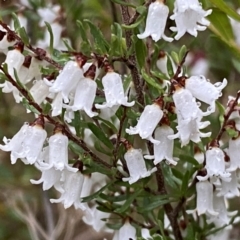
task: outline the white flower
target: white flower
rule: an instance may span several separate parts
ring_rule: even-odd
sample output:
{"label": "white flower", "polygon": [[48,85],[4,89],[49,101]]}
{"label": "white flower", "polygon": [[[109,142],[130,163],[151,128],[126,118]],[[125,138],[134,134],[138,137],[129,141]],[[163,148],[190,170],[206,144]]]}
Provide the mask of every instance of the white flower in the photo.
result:
{"label": "white flower", "polygon": [[154,156],[149,155],[145,155],[144,158],[149,159],[155,158],[154,159],[154,164],[156,165],[165,159],[171,164],[176,165],[177,163],[176,161],[177,159],[173,157],[173,151],[174,141],[169,139],[168,136],[173,134],[173,129],[166,125],[163,125],[163,126],[156,128],[155,132],[154,133],[155,139],[159,141],[159,144],[154,144]]}
{"label": "white flower", "polygon": [[49,94],[49,86],[45,84],[44,80],[36,80],[34,83],[34,84],[30,89],[29,91],[32,96],[34,100],[37,104],[41,104],[46,98]]}
{"label": "white flower", "polygon": [[86,211],[86,207],[84,203],[81,203],[81,193],[83,185],[84,180],[84,176],[80,171],[76,172],[71,172],[67,170],[64,170],[63,175],[63,186],[64,192],[61,193],[61,197],[58,199],[50,199],[51,204],[52,203],[58,203],[62,202],[64,206],[65,209],[70,207],[70,206],[74,205],[75,209],[79,208]]}
{"label": "white flower", "polygon": [[49,162],[46,166],[46,163],[44,169],[49,169],[54,167],[54,169],[62,171],[62,170],[66,169],[70,171],[76,172],[77,171],[76,168],[73,168],[68,165],[68,140],[67,136],[63,135],[60,129],[55,129],[55,134],[50,137],[49,140]]}
{"label": "white flower", "polygon": [[4,151],[11,151],[11,164],[15,164],[17,159],[20,158],[26,158],[26,159],[25,163],[30,164],[34,164],[37,160],[40,154],[43,147],[44,142],[47,136],[47,132],[43,129],[42,125],[40,125],[36,123],[36,125],[32,126],[27,125],[29,124],[24,124],[17,134],[10,140],[8,140],[5,138],[2,140],[4,141],[6,145],[0,145],[0,149]]}
{"label": "white flower", "polygon": [[152,134],[157,125],[160,121],[163,115],[163,112],[161,108],[158,103],[152,103],[154,104],[145,106],[144,110],[141,115],[136,126],[135,127],[131,127],[131,125],[129,129],[126,129],[126,132],[131,135],[138,134],[139,134],[142,139],[147,139],[153,143],[159,144],[158,143],[160,142],[157,140],[153,139]]}
{"label": "white flower", "polygon": [[130,177],[121,179],[124,181],[129,181],[129,184],[131,184],[139,180],[139,179],[147,177],[151,175],[151,173],[155,172],[157,169],[154,167],[151,171],[147,170],[146,166],[141,150],[130,147],[124,155],[124,159],[126,160],[127,165],[130,175]]}
{"label": "white flower", "polygon": [[240,168],[240,135],[236,138],[231,138],[229,141],[229,147],[228,154],[230,158],[230,165],[228,169],[227,170],[231,172],[231,171],[235,171],[235,170]]}
{"label": "white flower", "polygon": [[38,25],[42,26],[40,27],[45,26],[45,21],[49,23],[53,23],[56,19],[58,16],[60,9],[60,5],[48,5],[48,7],[44,8],[38,8],[37,12],[39,15],[41,19],[40,24]]}
{"label": "white flower", "polygon": [[52,116],[57,116],[61,114],[62,113],[63,103],[62,93],[60,92],[56,94],[54,99],[52,103],[51,102],[52,110]]}
{"label": "white flower", "polygon": [[124,224],[120,229],[116,231],[113,237],[113,240],[122,240],[126,239],[125,240],[129,239],[136,240],[136,229],[130,224],[128,220],[124,222]]}
{"label": "white flower", "polygon": [[97,89],[97,85],[95,81],[89,77],[85,77],[80,80],[77,86],[75,94],[74,101],[72,106],[64,106],[67,108],[71,108],[73,111],[84,110],[89,117],[93,117],[98,115],[98,113],[92,111],[92,108],[96,94]]}
{"label": "white flower", "polygon": [[190,140],[196,143],[200,142],[202,137],[203,138],[206,137],[210,137],[211,133],[212,132],[202,133],[200,130],[208,126],[211,123],[208,121],[202,122],[200,121],[200,117],[196,118],[192,118],[189,122],[182,118],[182,116],[178,111],[177,113],[177,120],[178,124],[177,128],[178,132],[176,134],[167,136],[170,139],[174,139],[179,138],[181,142],[181,147],[182,147],[188,144]]}
{"label": "white flower", "polygon": [[184,88],[177,84],[175,84],[175,91],[173,95],[173,100],[176,107],[176,111],[177,115],[180,115],[181,119],[181,121],[185,122],[186,124],[190,122],[193,119],[200,119],[204,116],[208,115],[212,112],[207,112],[205,113],[200,110],[195,98],[193,96],[189,90]]}
{"label": "white flower", "polygon": [[133,101],[129,103],[127,97],[128,96],[124,96],[124,92],[122,80],[120,75],[112,71],[108,71],[106,75],[102,78],[102,83],[104,88],[104,92],[106,100],[106,103],[105,103],[101,105],[99,104],[95,104],[95,105],[97,109],[110,108],[114,106],[123,105],[127,107],[130,107],[134,105],[136,103]]}
{"label": "white flower", "polygon": [[171,27],[170,29],[175,32],[177,32],[177,34],[175,37],[176,40],[180,39],[186,32],[196,37],[197,35],[197,31],[204,31],[210,23],[209,21],[204,18],[210,14],[211,14],[212,10],[204,11],[198,0],[176,0],[174,6],[174,14],[169,18],[176,21],[176,27]]}
{"label": "white flower", "polygon": [[43,183],[43,189],[44,191],[49,189],[54,186],[54,187],[57,191],[62,192],[64,191],[60,182],[62,174],[62,171],[58,170],[57,170],[54,168],[47,169],[43,169],[43,165],[47,167],[49,163],[49,148],[48,146],[44,148],[43,149],[39,157],[37,162],[35,163],[35,167],[41,171],[42,173],[42,175],[40,179],[38,180],[32,180],[32,179],[29,181],[33,184],[39,184]]}
{"label": "white flower", "polygon": [[208,178],[209,177],[214,177],[212,176],[219,177],[224,181],[228,181],[228,183],[231,179],[231,174],[225,170],[225,156],[223,151],[218,147],[210,147],[206,152],[206,163],[207,175],[204,177],[198,177],[199,180],[203,180]]}
{"label": "white flower", "polygon": [[146,27],[144,33],[140,34],[136,36],[141,39],[151,36],[154,41],[156,42],[162,38],[166,41],[171,42],[173,39],[166,36],[164,33],[165,28],[169,12],[169,8],[164,4],[162,0],[156,0],[156,1],[150,4],[149,6],[147,18],[146,23]]}
{"label": "white flower", "polygon": [[[69,95],[71,91],[75,90],[79,81],[83,76],[83,71],[81,67],[79,67],[78,63],[75,61],[69,61],[64,67],[52,85],[49,89],[50,92],[57,93],[61,92],[64,102],[67,103],[69,102]],[[49,81],[48,84],[50,85]]]}
{"label": "white flower", "polygon": [[197,196],[197,212],[199,216],[205,213],[209,213],[209,214],[214,216],[218,215],[218,212],[214,211],[213,206],[213,186],[210,182],[206,181],[199,181],[201,182],[197,182],[196,186]]}
{"label": "white flower", "polygon": [[191,92],[193,96],[201,101],[206,103],[210,105],[209,111],[214,112],[215,110],[215,101],[222,95],[221,92],[223,88],[227,85],[227,80],[223,78],[223,82],[218,82],[214,84],[213,84],[207,80],[204,76],[201,75],[197,76],[192,76],[185,81],[185,88],[187,89]]}

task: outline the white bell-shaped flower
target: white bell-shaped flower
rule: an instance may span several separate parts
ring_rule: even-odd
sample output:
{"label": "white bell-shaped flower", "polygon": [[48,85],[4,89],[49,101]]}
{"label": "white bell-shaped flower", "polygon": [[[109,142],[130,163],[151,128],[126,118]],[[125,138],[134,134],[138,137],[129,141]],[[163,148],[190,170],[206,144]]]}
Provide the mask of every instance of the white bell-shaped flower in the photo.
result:
{"label": "white bell-shaped flower", "polygon": [[59,14],[61,7],[60,9],[60,5],[50,5],[50,3],[47,7],[43,8],[38,8],[37,12],[39,15],[41,20],[39,25],[42,27],[45,26],[45,22],[52,23],[56,20]]}
{"label": "white bell-shaped flower", "polygon": [[157,170],[155,166],[152,170],[147,170],[146,166],[142,153],[140,149],[135,149],[131,147],[130,147],[124,155],[124,158],[126,161],[127,166],[129,171],[130,177],[121,179],[124,181],[128,181],[130,185],[142,178],[148,177],[149,176],[154,172]]}
{"label": "white bell-shaped flower", "polygon": [[178,32],[174,39],[178,40],[187,32],[195,37],[196,37],[198,32],[196,31],[204,31],[210,23],[205,17],[211,14],[212,10],[205,11],[203,10],[201,5],[198,0],[176,0],[174,6],[174,14],[169,18],[176,21],[176,27],[171,27],[170,29],[174,32]]}
{"label": "white bell-shaped flower", "polygon": [[21,97],[20,93],[16,87],[12,85],[13,84],[7,81],[3,82],[5,83],[0,84],[0,88],[2,88],[2,92],[7,93],[11,93],[12,91],[15,101],[17,102],[15,103],[20,103],[22,100],[22,95]]}
{"label": "white bell-shaped flower", "polygon": [[60,115],[62,113],[63,103],[62,93],[60,92],[56,94],[54,99],[52,103],[51,102],[52,110],[52,115],[53,117],[56,116]]}
{"label": "white bell-shaped flower", "polygon": [[218,212],[218,215],[214,216],[212,215],[208,216],[207,223],[209,224],[213,222],[214,223],[216,227],[222,227],[227,224],[229,224],[230,220],[231,220],[230,216],[234,216],[239,211],[229,212],[227,210],[226,201],[223,196],[219,197],[217,192],[215,191],[213,195],[213,203],[214,211]]}
{"label": "white bell-shaped flower", "polygon": [[116,231],[113,237],[113,240],[121,240],[126,239],[126,240],[128,239],[135,240],[137,239],[136,234],[136,229],[130,224],[128,220],[126,220],[124,224],[120,229]]}
{"label": "white bell-shaped flower", "polygon": [[153,159],[154,157],[154,164],[156,165],[165,159],[171,164],[175,165],[178,163],[175,161],[179,159],[173,157],[173,153],[174,141],[168,138],[168,136],[173,134],[174,133],[172,128],[166,125],[162,125],[162,126],[155,129],[154,135],[155,139],[159,141],[159,144],[154,144],[154,156],[149,155],[145,155],[144,158],[149,159]]}
{"label": "white bell-shaped flower", "polygon": [[200,75],[198,76],[192,76],[185,81],[185,88],[189,90],[195,98],[199,99],[201,101],[206,103],[210,105],[209,111],[214,112],[215,112],[215,102],[222,94],[221,92],[223,88],[227,85],[227,80],[223,78],[223,82],[218,82],[214,84],[213,84],[207,80],[204,76]]}
{"label": "white bell-shaped flower", "polygon": [[36,125],[30,126],[28,124],[24,124],[17,134],[10,140],[8,140],[5,138],[2,140],[4,141],[6,145],[0,145],[0,149],[4,151],[11,151],[11,164],[15,164],[17,159],[20,158],[25,158],[24,162],[27,164],[34,164],[37,160],[42,150],[45,139],[46,141],[47,134],[45,130],[43,129],[43,125],[41,124],[36,123]]}
{"label": "white bell-shaped flower", "polygon": [[64,67],[52,85],[49,89],[50,92],[57,93],[61,92],[64,102],[67,103],[69,102],[69,95],[72,90],[75,90],[79,81],[83,76],[83,72],[82,67],[81,69],[76,61],[69,61]]}
{"label": "white bell-shaped flower", "polygon": [[45,84],[46,83],[42,80],[36,80],[33,85],[30,89],[29,91],[32,96],[34,100],[37,104],[41,104],[46,98],[49,94],[50,93],[49,90],[49,86]]}
{"label": "white bell-shaped flower", "polygon": [[44,148],[43,149],[39,157],[37,162],[35,163],[35,167],[41,171],[42,173],[41,177],[39,180],[35,180],[31,179],[30,182],[33,184],[39,184],[43,183],[43,189],[44,191],[49,189],[54,186],[54,188],[58,191],[62,193],[65,190],[63,190],[61,181],[62,171],[58,170],[57,170],[54,168],[53,167],[49,169],[45,169],[41,166],[48,166],[49,162],[49,148],[48,146]]}
{"label": "white bell-shaped flower", "polygon": [[233,197],[238,196],[239,198],[240,194],[239,190],[240,184],[238,182],[238,177],[237,179],[236,171],[232,171],[234,172],[231,172],[231,181],[228,182],[224,181],[221,182],[221,186],[217,187],[218,193],[217,197],[218,196]]}
{"label": "white bell-shaped flower", "polygon": [[55,130],[55,134],[50,137],[49,140],[49,164],[45,164],[45,168],[43,165],[43,168],[48,169],[53,168],[57,170],[63,171],[65,169],[69,171],[75,172],[77,171],[76,168],[70,167],[68,164],[68,137],[62,134],[62,130],[57,128]]}
{"label": "white bell-shaped flower", "polygon": [[130,107],[134,105],[136,103],[133,101],[129,103],[128,100],[127,96],[124,95],[123,83],[122,82],[121,76],[112,70],[111,70],[107,72],[107,73],[102,79],[102,83],[104,88],[104,92],[106,100],[106,102],[105,103],[101,105],[99,104],[95,104],[95,105],[97,109],[110,108],[114,106],[122,105],[128,107]]}
{"label": "white bell-shaped flower", "polygon": [[218,212],[214,211],[213,206],[213,185],[208,181],[201,181],[196,183],[197,199],[197,212],[199,216],[203,214],[207,213],[214,216],[218,215]]}
{"label": "white bell-shaped flower", "polygon": [[141,39],[143,39],[149,36],[151,36],[154,41],[156,42],[162,38],[166,41],[170,42],[174,40],[173,39],[169,37],[167,37],[164,33],[165,28],[169,12],[169,8],[165,5],[163,0],[156,0],[156,1],[150,4],[149,6],[147,18],[146,22],[146,26],[145,30],[142,34],[138,34],[137,37]]}
{"label": "white bell-shaped flower", "polygon": [[153,143],[157,144],[160,142],[157,140],[153,139],[152,135],[154,130],[161,119],[163,115],[163,112],[159,104],[157,103],[152,103],[154,104],[145,106],[144,110],[141,115],[136,126],[135,127],[131,127],[131,125],[129,129],[126,129],[126,132],[131,135],[138,134],[139,134],[142,139],[147,139]]}
{"label": "white bell-shaped flower", "polygon": [[195,98],[193,96],[189,90],[182,87],[181,88],[179,84],[175,84],[174,87],[175,87],[175,91],[173,94],[173,100],[176,107],[176,111],[177,115],[180,115],[180,120],[187,124],[188,123],[193,119],[200,119],[204,116],[206,116],[210,114],[212,112],[208,112],[204,113],[200,110]]}
{"label": "white bell-shaped flower", "polygon": [[52,203],[58,203],[62,202],[64,206],[65,209],[70,207],[70,206],[74,205],[75,209],[79,209],[86,210],[85,204],[81,203],[81,193],[83,185],[84,180],[84,176],[80,171],[76,172],[72,172],[67,170],[64,170],[63,175],[63,186],[64,192],[61,193],[61,197],[58,199],[50,199],[51,204]]}
{"label": "white bell-shaped flower", "polygon": [[110,230],[106,228],[105,221],[101,220],[104,219],[109,218],[110,214],[111,213],[105,212],[103,212],[97,209],[97,208],[96,204],[90,212],[88,210],[87,214],[84,215],[82,219],[86,224],[92,226],[92,227],[96,232],[105,231]]}
{"label": "white bell-shaped flower", "polygon": [[206,162],[207,176],[203,177],[199,177],[199,179],[205,179],[209,177],[218,177],[222,179],[224,181],[228,181],[228,183],[231,179],[231,174],[225,170],[225,156],[223,151],[218,147],[214,147],[216,146],[209,148],[206,152]]}
{"label": "white bell-shaped flower", "polygon": [[187,121],[181,117],[183,116],[178,112],[177,113],[177,120],[178,124],[177,128],[178,132],[176,134],[167,136],[170,139],[174,139],[179,138],[181,143],[181,147],[182,147],[188,144],[190,140],[196,143],[197,143],[201,141],[201,138],[208,137],[212,136],[211,135],[211,132],[203,133],[200,130],[208,126],[211,123],[208,121],[202,122],[200,121],[200,117],[190,119],[190,121]]}
{"label": "white bell-shaped flower", "polygon": [[73,111],[84,110],[87,115],[92,118],[93,117],[98,115],[98,113],[92,111],[92,108],[96,94],[97,89],[97,85],[95,81],[89,77],[85,77],[80,80],[77,86],[74,99],[73,105],[68,107],[67,105],[66,108],[71,108]]}
{"label": "white bell-shaped flower", "polygon": [[240,139],[240,135],[236,138],[231,138],[229,141],[229,147],[228,154],[230,158],[230,165],[228,169],[227,170],[231,172],[231,171],[235,171],[236,169],[240,169]]}

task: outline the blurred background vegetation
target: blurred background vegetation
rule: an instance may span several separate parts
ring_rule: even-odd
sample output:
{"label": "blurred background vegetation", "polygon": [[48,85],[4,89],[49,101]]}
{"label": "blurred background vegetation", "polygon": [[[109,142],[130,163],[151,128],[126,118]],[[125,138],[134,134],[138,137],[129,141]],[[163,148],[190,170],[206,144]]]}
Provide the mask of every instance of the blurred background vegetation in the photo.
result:
{"label": "blurred background vegetation", "polygon": [[[0,239],[6,240],[27,239],[43,239],[55,230],[57,233],[57,238],[45,238],[48,239],[82,239],[86,240],[103,239],[102,235],[97,234],[83,224],[81,220],[81,211],[75,211],[74,209],[64,210],[61,204],[50,204],[48,199],[56,195],[55,191],[49,191],[43,192],[41,185],[32,185],[29,180],[32,179],[39,179],[40,173],[32,166],[25,165],[19,160],[15,165],[11,165],[8,153],[0,151]],[[233,96],[240,87],[240,45],[237,49],[231,47],[210,30],[207,30],[203,32],[199,32],[199,36],[196,38],[186,35],[179,41],[168,44],[161,40],[152,48],[169,52],[174,51],[178,52],[183,43],[189,50],[195,60],[200,57],[206,59],[208,63],[207,77],[214,81],[220,81],[224,78],[228,78],[229,84],[221,101],[226,104],[228,94]],[[61,22],[65,28],[62,38],[66,37],[70,39],[74,50],[81,51],[82,40],[78,29],[77,20],[89,19],[93,24],[101,29],[105,38],[110,42],[111,36],[111,25],[115,22],[121,23],[121,18],[119,5],[109,0],[56,0],[51,3],[61,5],[63,12]],[[5,94],[0,91],[0,140],[5,136],[10,139],[20,128],[24,122],[30,122],[34,120],[33,114],[26,114],[26,109],[20,104],[16,104],[11,94]],[[20,2],[16,0],[0,0],[0,14],[4,21],[9,23],[11,19],[11,13],[15,12],[16,14],[22,12],[28,19],[28,33],[33,45],[38,39],[43,37],[43,30],[38,26],[39,18],[36,9],[40,6],[44,7],[51,2],[45,1],[31,0],[33,9],[24,9]],[[224,1],[234,9],[240,8],[240,0]],[[166,32],[168,36],[172,34],[168,28],[174,24],[169,18],[167,25]],[[219,126],[217,118],[210,119],[215,123],[215,129],[212,129],[213,133],[217,131]],[[133,0],[132,3],[137,6],[143,4],[144,0]],[[172,12],[174,0],[168,0],[167,3]],[[240,210],[239,205],[236,201],[233,205],[235,210]],[[0,54],[0,62],[4,61],[6,55]],[[138,31],[144,29],[144,23],[140,23]],[[204,0],[203,4],[208,7],[210,1]],[[36,232],[42,232],[39,238],[37,238]],[[191,63],[188,68],[191,69]]]}

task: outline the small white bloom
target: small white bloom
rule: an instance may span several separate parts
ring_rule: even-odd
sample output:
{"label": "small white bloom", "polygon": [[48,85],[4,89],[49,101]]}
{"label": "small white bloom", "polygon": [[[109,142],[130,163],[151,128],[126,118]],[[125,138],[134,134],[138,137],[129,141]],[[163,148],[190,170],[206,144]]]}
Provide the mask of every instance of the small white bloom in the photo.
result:
{"label": "small white bloom", "polygon": [[173,129],[166,125],[163,125],[163,126],[156,128],[155,132],[154,133],[155,139],[159,141],[159,144],[154,144],[154,156],[149,155],[145,155],[144,158],[149,159],[155,158],[154,159],[154,164],[156,165],[165,159],[170,163],[174,165],[175,165],[178,163],[175,161],[179,159],[173,157],[173,153],[174,141],[168,138],[168,136],[174,134]]}
{"label": "small white bloom", "polygon": [[131,135],[138,134],[139,134],[142,139],[147,139],[153,143],[159,144],[158,143],[160,142],[157,140],[153,139],[152,134],[157,125],[160,121],[163,115],[163,112],[161,108],[157,103],[152,103],[154,104],[145,106],[144,110],[141,115],[136,126],[135,127],[131,127],[131,125],[129,129],[126,129],[126,132]]}
{"label": "small white bloom", "polygon": [[210,105],[209,109],[210,110],[208,111],[215,112],[215,102],[222,94],[221,92],[223,88],[227,85],[227,80],[223,78],[223,82],[218,82],[214,84],[213,84],[207,80],[204,76],[200,75],[198,76],[192,76],[185,81],[185,88],[189,90],[195,98],[199,99],[201,101],[206,103]]}
{"label": "small white bloom", "polygon": [[122,105],[128,107],[130,107],[134,105],[136,103],[133,101],[129,103],[127,97],[128,96],[124,96],[124,92],[122,80],[120,75],[112,71],[109,71],[102,79],[102,84],[103,84],[106,101],[107,102],[101,105],[99,104],[95,104],[95,105],[97,109],[110,108],[114,106]]}
{"label": "small white bloom", "polygon": [[149,171],[150,170],[147,170],[146,166],[141,150],[130,147],[124,155],[130,175],[130,177],[121,179],[124,181],[129,181],[129,184],[131,184],[139,180],[139,179],[147,177],[151,175],[151,173],[155,172],[157,170],[155,167]]}
{"label": "small white bloom", "polygon": [[71,108],[73,111],[84,110],[89,117],[93,117],[98,115],[98,113],[92,111],[92,108],[96,94],[97,89],[97,85],[95,81],[89,77],[85,77],[80,80],[77,86],[75,94],[74,101],[72,106],[64,106],[67,108]]}
{"label": "small white bloom", "polygon": [[113,237],[113,240],[121,240],[125,239],[125,240],[129,239],[136,240],[136,229],[130,224],[128,220],[124,222],[124,224],[120,229],[116,231]]}
{"label": "small white bloom", "polygon": [[225,170],[225,156],[222,150],[218,147],[211,147],[213,148],[209,148],[206,152],[206,162],[207,176],[203,177],[198,177],[199,180],[208,178],[209,177],[219,177],[224,181],[228,181],[228,183],[231,179],[231,174]]}
{"label": "small white bloom", "polygon": [[144,33],[140,34],[137,35],[138,38],[143,39],[149,36],[151,36],[154,41],[156,42],[162,38],[166,41],[170,42],[174,39],[167,37],[164,33],[165,28],[169,12],[169,8],[164,4],[162,0],[156,0],[156,1],[150,4],[149,6],[147,18],[146,23],[146,27]]}
{"label": "small white bloom", "polygon": [[58,16],[60,10],[60,6],[58,5],[48,5],[48,7],[44,8],[38,8],[37,12],[39,15],[41,19],[40,24],[38,24],[42,27],[45,26],[45,21],[49,23],[53,23],[56,19]]}
{"label": "small white bloom", "polygon": [[81,193],[83,185],[84,180],[84,176],[80,171],[76,172],[71,172],[67,170],[64,170],[63,175],[63,186],[64,192],[61,193],[61,197],[58,199],[50,199],[51,204],[52,203],[58,203],[62,202],[64,206],[65,209],[70,207],[70,206],[74,205],[75,209],[81,208],[79,209],[86,210],[86,208],[85,204],[81,203]]}
{"label": "small white bloom", "polygon": [[10,140],[8,140],[5,138],[2,140],[4,141],[6,145],[0,145],[0,149],[4,151],[11,151],[11,164],[15,164],[17,159],[20,158],[26,158],[25,164],[34,164],[37,160],[40,154],[45,140],[47,136],[47,135],[46,131],[42,128],[42,126],[37,124],[33,126],[29,126],[28,124],[24,124],[17,134]]}
{"label": "small white bloom", "polygon": [[69,61],[64,67],[52,85],[49,89],[50,92],[57,93],[61,92],[64,102],[67,103],[69,102],[69,96],[70,92],[76,88],[79,81],[83,76],[83,73],[82,68],[79,67],[76,61]]}
{"label": "small white bloom", "polygon": [[240,169],[240,134],[236,139],[232,138],[229,141],[229,147],[228,154],[230,158],[230,165],[228,169],[227,170],[231,172],[231,171],[235,171],[236,169]]}
{"label": "small white bloom", "polygon": [[197,182],[196,186],[197,196],[197,212],[199,216],[205,213],[209,213],[209,214],[214,216],[218,215],[218,212],[214,211],[213,206],[213,185],[208,181],[199,181],[201,182]]}
{"label": "small white bloom", "polygon": [[176,21],[176,27],[171,27],[170,29],[175,32],[178,32],[174,39],[178,40],[187,32],[192,35],[196,37],[197,35],[197,31],[204,31],[210,23],[209,21],[205,19],[205,17],[211,14],[212,10],[204,11],[198,0],[176,0],[174,6],[174,14],[169,18]]}
{"label": "small white bloom", "polygon": [[45,84],[44,80],[36,80],[33,85],[30,89],[29,91],[32,96],[34,100],[37,104],[41,104],[46,98],[49,94],[50,93],[49,90],[49,86]]}
{"label": "small white bloom", "polygon": [[63,103],[62,93],[60,92],[56,94],[54,99],[52,103],[51,102],[52,110],[52,116],[57,116],[61,114],[62,113]]}

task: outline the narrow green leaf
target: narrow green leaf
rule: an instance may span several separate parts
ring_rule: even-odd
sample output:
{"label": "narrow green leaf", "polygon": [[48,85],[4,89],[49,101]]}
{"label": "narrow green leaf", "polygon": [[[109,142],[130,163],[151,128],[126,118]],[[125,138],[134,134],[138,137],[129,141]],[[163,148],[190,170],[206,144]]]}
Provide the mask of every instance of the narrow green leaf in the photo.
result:
{"label": "narrow green leaf", "polygon": [[121,213],[125,212],[129,207],[134,200],[142,191],[142,189],[140,189],[136,190],[133,194],[130,195],[123,205],[119,208],[115,209],[115,211],[113,212]]}
{"label": "narrow green leaf", "polygon": [[240,21],[240,16],[234,9],[230,8],[230,7],[225,1],[221,0],[211,0],[209,1],[213,3],[211,4],[213,4],[222,11],[226,13],[228,16],[233,18],[238,21]]}
{"label": "narrow green leaf", "polygon": [[117,133],[118,131],[118,130],[115,126],[115,125],[108,121],[98,116],[96,118],[106,124],[113,132]]}
{"label": "narrow green leaf", "polygon": [[146,73],[144,69],[143,68],[141,72],[143,77],[146,82],[155,88],[161,91],[162,91],[162,87],[152,78]]}
{"label": "narrow green leaf", "polygon": [[45,104],[44,105],[43,110],[43,114],[48,114],[50,111],[52,107],[50,103],[48,102]]}
{"label": "narrow green leaf", "polygon": [[178,54],[176,52],[172,51],[171,54],[171,56],[175,63],[179,63],[180,62]]}
{"label": "narrow green leaf", "polygon": [[13,23],[14,21],[14,27],[15,31],[18,31],[21,27],[21,25],[17,16],[15,13],[12,13]]}
{"label": "narrow green leaf", "polygon": [[235,39],[234,38],[234,37],[232,29],[229,18],[228,17],[224,12],[218,9],[214,8],[212,14],[208,16],[209,19],[214,28],[216,29],[223,39],[230,41]]}
{"label": "narrow green leaf", "polygon": [[39,115],[40,113],[36,108],[29,104],[28,100],[25,98],[23,98],[22,103],[26,109],[30,110],[31,112]]}
{"label": "narrow green leaf", "polygon": [[29,45],[29,40],[28,36],[24,27],[20,27],[22,28],[19,28],[18,32],[22,40],[25,45]]}
{"label": "narrow green leaf", "polygon": [[174,75],[174,73],[172,64],[172,60],[170,56],[168,55],[167,54],[168,59],[167,57],[167,67],[168,73],[171,79]]}
{"label": "narrow green leaf", "polygon": [[112,185],[113,185],[114,181],[112,181],[110,182],[96,192],[89,196],[82,198],[82,202],[88,202],[92,200],[97,198],[103,191]]}
{"label": "narrow green leaf", "polygon": [[53,48],[54,38],[51,26],[48,22],[45,21],[45,24],[50,35],[50,38],[49,49],[51,55],[53,52]]}
{"label": "narrow green leaf", "polygon": [[94,124],[93,123],[89,123],[87,124],[89,128],[93,133],[96,137],[98,139],[106,146],[110,149],[113,149],[113,145],[112,143],[102,130]]}
{"label": "narrow green leaf", "polygon": [[162,196],[158,196],[158,198],[152,199],[150,197],[150,203],[143,207],[139,207],[137,208],[138,212],[142,213],[145,212],[151,211],[165,204],[170,202],[169,196],[168,198],[166,195],[160,195]]}
{"label": "narrow green leaf", "polygon": [[122,27],[126,29],[133,29],[140,25],[140,23],[141,23],[144,21],[145,17],[145,13],[141,14],[133,24],[129,25],[122,24]]}
{"label": "narrow green leaf", "polygon": [[180,62],[182,60],[185,55],[187,51],[187,47],[184,45],[183,45],[180,50],[179,52],[179,56]]}
{"label": "narrow green leaf", "polygon": [[185,175],[184,173],[184,177],[182,181],[181,192],[183,195],[186,191],[188,186],[188,182],[190,177],[190,175],[189,171],[186,171]]}
{"label": "narrow green leaf", "polygon": [[137,38],[135,44],[135,51],[137,59],[138,64],[140,68],[140,69],[144,67],[145,63],[146,55],[147,55],[147,51],[146,44],[141,40]]}
{"label": "narrow green leaf", "polygon": [[108,51],[110,47],[108,43],[105,39],[102,33],[97,26],[94,25],[90,20],[86,19],[84,19],[84,23],[85,21],[88,25],[90,29],[90,31],[93,37],[95,46],[97,49],[95,50],[99,50],[101,54],[105,54],[109,52]]}
{"label": "narrow green leaf", "polygon": [[181,161],[190,163],[194,165],[194,166],[198,166],[199,164],[196,159],[195,160],[192,156],[186,155],[181,155],[178,157],[182,160]]}

